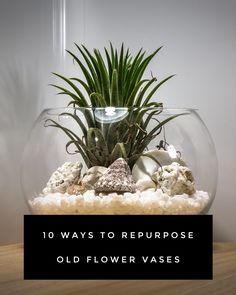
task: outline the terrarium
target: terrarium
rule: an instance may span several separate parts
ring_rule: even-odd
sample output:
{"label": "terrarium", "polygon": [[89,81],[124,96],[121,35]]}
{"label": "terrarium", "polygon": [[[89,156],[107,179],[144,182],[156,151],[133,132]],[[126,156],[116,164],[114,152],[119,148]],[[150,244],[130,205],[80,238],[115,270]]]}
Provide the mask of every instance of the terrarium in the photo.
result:
{"label": "terrarium", "polygon": [[215,149],[207,128],[194,109],[171,109],[163,107],[162,103],[153,98],[158,88],[172,76],[157,83],[155,76],[144,80],[143,75],[148,64],[160,49],[149,55],[141,50],[133,57],[123,46],[117,51],[110,43],[110,49],[105,49],[105,58],[96,48],[92,54],[86,47],[76,45],[80,56],[68,51],[79,67],[84,77],[69,78],[56,74],[66,84],[71,87],[52,85],[60,90],[59,94],[69,96],[71,100],[66,108],[45,109],[36,121],[25,149],[22,167],[22,184],[27,202],[33,213],[40,214],[200,214],[208,211],[216,194],[217,168]]}

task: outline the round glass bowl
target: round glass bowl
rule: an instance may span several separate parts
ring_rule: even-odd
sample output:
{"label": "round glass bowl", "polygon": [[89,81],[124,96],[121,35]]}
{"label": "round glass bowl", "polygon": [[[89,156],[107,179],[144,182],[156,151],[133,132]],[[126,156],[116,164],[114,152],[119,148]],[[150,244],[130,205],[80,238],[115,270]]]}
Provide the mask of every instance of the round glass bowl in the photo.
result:
{"label": "round glass bowl", "polygon": [[217,181],[217,162],[215,148],[207,128],[195,110],[189,109],[141,108],[123,108],[108,107],[104,108],[63,108],[47,109],[42,112],[34,125],[25,149],[22,163],[21,180],[26,200],[32,212],[36,214],[198,214],[207,213],[215,197]]}

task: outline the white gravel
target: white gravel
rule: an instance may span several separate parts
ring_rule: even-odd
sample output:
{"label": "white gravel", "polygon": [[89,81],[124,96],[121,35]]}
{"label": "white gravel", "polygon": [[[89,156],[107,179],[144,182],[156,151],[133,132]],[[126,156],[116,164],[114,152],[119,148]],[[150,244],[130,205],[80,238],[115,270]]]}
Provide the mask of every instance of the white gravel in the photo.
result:
{"label": "white gravel", "polygon": [[38,214],[197,214],[203,212],[209,201],[209,196],[207,192],[201,191],[196,191],[196,193],[190,196],[186,194],[176,195],[171,197],[164,193],[159,189],[155,190],[151,189],[142,192],[118,194],[117,193],[103,194],[96,195],[94,190],[88,190],[82,195],[73,195],[57,193],[52,193],[36,197],[29,202],[32,209],[33,213]]}

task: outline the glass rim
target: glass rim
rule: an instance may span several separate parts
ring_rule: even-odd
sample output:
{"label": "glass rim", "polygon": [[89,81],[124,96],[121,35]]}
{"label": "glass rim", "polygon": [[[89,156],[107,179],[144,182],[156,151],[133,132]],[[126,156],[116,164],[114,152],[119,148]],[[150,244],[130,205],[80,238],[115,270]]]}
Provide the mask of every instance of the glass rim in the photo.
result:
{"label": "glass rim", "polygon": [[[154,110],[180,112],[195,112],[199,110],[200,109],[194,108],[182,108],[184,107],[179,108],[175,107],[155,107],[157,106],[144,107],[140,106],[140,107],[133,106],[127,107],[116,107],[112,106],[100,107],[75,107],[67,106],[65,107],[51,107],[43,109],[41,113],[45,113],[45,112],[50,115],[54,115],[60,114],[60,110],[65,110],[65,109],[69,111],[70,110],[105,110],[108,108],[110,108],[114,110]],[[52,113],[50,112],[54,112],[57,111],[57,114],[56,113]]]}

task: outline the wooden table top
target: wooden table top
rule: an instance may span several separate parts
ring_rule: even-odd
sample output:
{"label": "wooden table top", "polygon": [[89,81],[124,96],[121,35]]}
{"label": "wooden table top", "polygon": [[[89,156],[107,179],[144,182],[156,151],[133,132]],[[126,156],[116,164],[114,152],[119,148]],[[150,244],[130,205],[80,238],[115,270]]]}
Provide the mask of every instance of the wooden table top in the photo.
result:
{"label": "wooden table top", "polygon": [[214,243],[214,279],[205,281],[201,280],[189,281],[168,280],[138,281],[125,280],[101,281],[96,280],[90,281],[75,281],[71,280],[55,281],[36,280],[28,281],[23,281],[23,245],[18,244],[5,246],[0,246],[0,295],[29,294],[51,294],[75,294],[94,295],[104,294],[114,295],[127,294],[131,295],[135,294],[142,295],[162,294],[167,295],[175,294],[179,295],[190,294],[195,294],[234,295],[236,294],[236,243]]}

